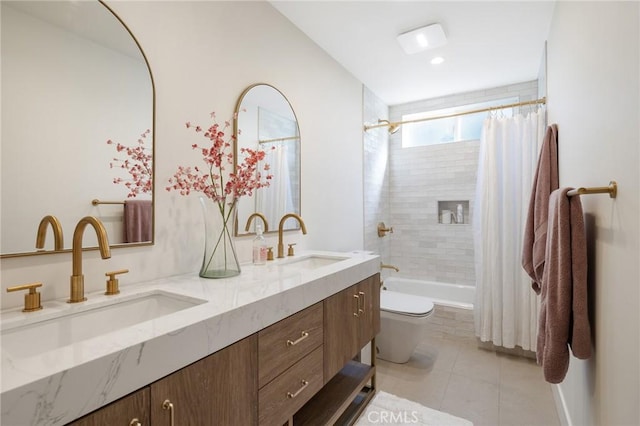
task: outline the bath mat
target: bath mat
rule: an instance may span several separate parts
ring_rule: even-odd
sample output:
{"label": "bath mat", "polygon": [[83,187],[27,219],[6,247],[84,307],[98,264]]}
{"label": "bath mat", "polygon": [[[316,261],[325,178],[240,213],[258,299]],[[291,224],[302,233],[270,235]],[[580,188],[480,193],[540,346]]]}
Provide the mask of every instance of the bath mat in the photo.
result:
{"label": "bath mat", "polygon": [[418,403],[398,397],[394,395],[377,390],[376,394],[358,420],[355,424],[356,426],[379,425],[413,425],[436,426],[473,426],[471,421],[423,406]]}

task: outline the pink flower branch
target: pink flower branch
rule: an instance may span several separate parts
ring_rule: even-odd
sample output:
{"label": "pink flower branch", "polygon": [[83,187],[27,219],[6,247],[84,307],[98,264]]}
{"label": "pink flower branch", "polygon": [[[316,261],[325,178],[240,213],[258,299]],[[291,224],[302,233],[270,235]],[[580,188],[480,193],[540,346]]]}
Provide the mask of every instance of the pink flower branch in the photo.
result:
{"label": "pink flower branch", "polygon": [[140,137],[137,142],[137,146],[129,147],[120,143],[115,143],[110,139],[106,143],[110,145],[115,145],[116,151],[120,153],[124,152],[128,158],[123,159],[115,157],[110,164],[110,168],[117,167],[124,169],[129,173],[131,179],[125,179],[118,177],[113,179],[113,184],[123,184],[129,191],[127,198],[133,198],[142,193],[148,193],[152,192],[152,160],[153,156],[149,149],[145,147],[145,139],[151,134],[148,128]]}
{"label": "pink flower branch", "polygon": [[233,172],[234,156],[232,152],[236,139],[232,134],[225,139],[226,131],[231,125],[229,121],[225,121],[223,128],[215,120],[215,113],[211,113],[214,123],[205,130],[200,126],[187,122],[185,127],[203,136],[207,141],[205,145],[191,144],[192,149],[199,150],[205,165],[202,171],[198,166],[190,167],[179,166],[177,170],[169,180],[170,185],[166,187],[167,191],[176,190],[182,195],[189,195],[192,191],[199,192],[221,205],[221,212],[224,212],[224,203],[230,198],[229,204],[235,203],[240,197],[246,195],[251,196],[256,189],[269,186],[272,175],[267,173],[270,169],[268,164],[260,165],[265,156],[265,151],[241,148],[239,153],[243,155],[243,160],[238,162]]}

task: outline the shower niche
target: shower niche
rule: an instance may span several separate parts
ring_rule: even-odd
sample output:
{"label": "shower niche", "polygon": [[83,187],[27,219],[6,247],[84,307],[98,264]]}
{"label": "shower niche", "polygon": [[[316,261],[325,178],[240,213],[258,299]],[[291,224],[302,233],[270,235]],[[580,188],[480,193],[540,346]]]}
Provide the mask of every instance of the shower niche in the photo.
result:
{"label": "shower niche", "polygon": [[438,200],[438,224],[469,224],[469,200]]}

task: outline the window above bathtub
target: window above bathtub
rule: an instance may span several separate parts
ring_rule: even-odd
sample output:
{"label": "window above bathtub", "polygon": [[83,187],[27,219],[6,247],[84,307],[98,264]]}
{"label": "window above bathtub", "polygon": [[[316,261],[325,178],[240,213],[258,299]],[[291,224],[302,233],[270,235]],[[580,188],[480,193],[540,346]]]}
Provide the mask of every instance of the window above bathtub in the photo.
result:
{"label": "window above bathtub", "polygon": [[[513,109],[509,108],[494,112],[482,112],[413,123],[403,124],[402,129],[402,148],[408,148],[474,140],[480,139],[484,119],[491,113],[510,118],[513,114]],[[506,98],[458,106],[403,115],[402,122],[432,117],[444,116],[462,112],[486,108],[519,102],[519,97]]]}

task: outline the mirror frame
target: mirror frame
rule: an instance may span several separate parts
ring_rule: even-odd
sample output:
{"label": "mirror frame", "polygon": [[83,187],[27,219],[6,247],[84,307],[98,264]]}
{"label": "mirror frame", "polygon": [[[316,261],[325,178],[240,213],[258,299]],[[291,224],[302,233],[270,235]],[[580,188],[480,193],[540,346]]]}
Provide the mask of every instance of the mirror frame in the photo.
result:
{"label": "mirror frame", "polygon": [[[267,86],[279,93],[289,106],[296,121],[296,125],[298,130],[300,144],[302,138],[300,132],[299,120],[298,119],[295,111],[288,98],[277,88],[271,84],[261,82],[252,84],[243,90],[237,101],[234,109],[233,134],[235,139],[234,150],[234,173],[236,172],[238,160],[238,135],[238,124],[241,105],[243,100],[250,90],[258,86]],[[239,233],[239,227],[240,227],[238,215],[236,214],[234,226],[234,236],[237,237],[252,236],[257,234],[254,232],[249,232]],[[300,154],[299,164],[300,172],[300,183],[298,191],[298,195],[300,202],[299,210],[297,214],[301,215],[302,209],[302,191],[301,178],[302,174],[301,153]],[[263,233],[266,234],[278,234],[278,225],[269,224],[269,231]],[[295,227],[286,229],[283,231],[296,231],[301,229],[300,224],[296,221]]]}
{"label": "mirror frame", "polygon": [[[128,33],[138,48],[143,58],[148,71],[151,83],[152,97],[151,143],[152,149],[152,188],[151,192],[152,198],[152,220],[151,218],[152,237],[151,241],[134,243],[124,243],[110,244],[110,249],[147,246],[151,246],[155,244],[155,213],[156,205],[155,201],[156,161],[156,154],[155,133],[156,127],[155,123],[156,111],[156,94],[154,77],[147,57],[139,42],[128,26],[125,23],[103,0],[96,1],[105,8],[108,12],[112,14]],[[5,253],[7,254],[0,253],[0,259],[56,254],[61,253],[68,253],[72,252],[72,248],[58,250],[45,250],[29,252]],[[83,247],[83,250],[98,250],[99,246],[92,246],[90,247]]]}

